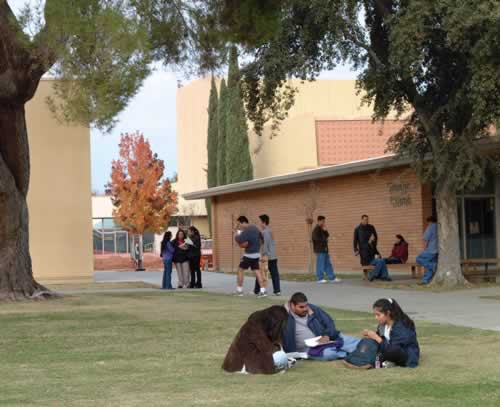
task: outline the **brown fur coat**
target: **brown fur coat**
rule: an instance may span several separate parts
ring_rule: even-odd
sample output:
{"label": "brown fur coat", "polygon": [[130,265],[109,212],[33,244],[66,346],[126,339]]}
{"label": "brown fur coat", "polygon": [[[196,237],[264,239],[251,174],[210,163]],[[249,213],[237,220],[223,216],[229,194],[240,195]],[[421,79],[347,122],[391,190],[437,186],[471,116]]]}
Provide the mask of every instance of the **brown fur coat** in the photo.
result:
{"label": "brown fur coat", "polygon": [[288,318],[288,314],[283,306],[273,306],[264,310],[253,313],[241,328],[230,346],[222,366],[223,369],[228,372],[237,372],[241,371],[244,365],[247,373],[274,374],[275,370],[273,358],[273,353],[280,349],[281,337]]}

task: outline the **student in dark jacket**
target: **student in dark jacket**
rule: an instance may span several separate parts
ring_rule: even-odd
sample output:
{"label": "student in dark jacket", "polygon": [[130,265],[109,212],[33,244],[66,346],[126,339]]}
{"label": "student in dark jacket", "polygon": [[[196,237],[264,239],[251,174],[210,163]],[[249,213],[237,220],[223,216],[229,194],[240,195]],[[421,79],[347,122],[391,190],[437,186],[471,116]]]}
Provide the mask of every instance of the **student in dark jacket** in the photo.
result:
{"label": "student in dark jacket", "polygon": [[375,302],[373,307],[375,318],[379,324],[376,332],[369,330],[363,332],[364,337],[373,339],[378,343],[383,367],[392,367],[397,366],[414,368],[418,366],[420,354],[415,325],[413,322],[394,299],[389,298],[387,299],[380,299]]}
{"label": "student in dark jacket", "polygon": [[353,248],[355,254],[360,256],[361,266],[370,265],[378,252],[376,249],[378,241],[377,233],[374,226],[369,223],[368,215],[362,215],[361,223],[354,229]]}
{"label": "student in dark jacket", "polygon": [[201,289],[202,285],[200,264],[201,258],[201,237],[199,232],[197,228],[192,225],[188,230],[188,235],[191,240],[193,244],[189,246],[188,254],[189,262],[191,273],[191,279],[190,283],[189,288],[194,288]]}
{"label": "student in dark jacket", "polygon": [[189,284],[189,278],[190,274],[189,261],[188,255],[189,245],[185,241],[185,233],[183,230],[179,229],[173,242],[174,250],[173,262],[177,270],[178,278],[178,288],[187,288]]}
{"label": "student in dark jacket", "polygon": [[325,275],[327,276],[329,281],[333,283],[341,282],[342,279],[336,278],[329,253],[328,245],[329,233],[326,227],[326,218],[320,215],[317,219],[317,223],[312,232],[312,240],[314,253],[316,254],[316,275],[318,283],[326,283]]}
{"label": "student in dark jacket", "polygon": [[385,281],[391,281],[388,271],[387,264],[403,264],[407,262],[408,256],[408,244],[402,235],[396,235],[397,240],[393,247],[390,257],[382,259],[377,258],[373,260],[371,264],[375,267],[368,275],[369,282],[375,279],[379,279]]}
{"label": "student in dark jacket", "polygon": [[317,306],[308,303],[307,297],[302,292],[297,292],[291,298],[289,302],[286,306],[288,313],[288,321],[285,332],[283,336],[283,347],[286,353],[297,352],[308,353],[309,349],[305,343],[305,340],[321,336],[320,342],[341,341],[343,344],[340,349],[332,348],[325,349],[321,355],[312,358],[325,361],[345,358],[347,354],[354,351],[360,339],[347,336],[338,331],[332,318],[324,310]]}
{"label": "student in dark jacket", "polygon": [[222,366],[223,369],[228,372],[272,374],[278,371],[273,355],[277,352],[282,353],[281,349],[283,332],[286,328],[288,316],[286,309],[282,306],[275,305],[260,311],[254,312],[240,329],[238,333],[230,346]]}

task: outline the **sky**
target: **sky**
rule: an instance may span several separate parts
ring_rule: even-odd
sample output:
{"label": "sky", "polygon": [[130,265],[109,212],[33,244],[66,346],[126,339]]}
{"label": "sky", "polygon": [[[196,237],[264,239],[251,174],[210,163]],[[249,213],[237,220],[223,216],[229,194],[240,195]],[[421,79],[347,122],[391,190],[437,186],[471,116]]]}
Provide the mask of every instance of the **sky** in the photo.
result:
{"label": "sky", "polygon": [[[184,85],[188,84],[183,72],[174,72],[159,66],[154,73],[147,78],[137,95],[130,101],[126,109],[119,114],[117,125],[111,133],[105,135],[97,130],[91,130],[91,164],[92,188],[94,192],[103,193],[105,184],[110,180],[111,160],[118,158],[118,146],[121,134],[127,132],[141,131],[150,142],[152,150],[165,162],[165,175],[170,176],[177,171],[176,148],[176,101],[177,81],[181,79]],[[345,65],[332,71],[323,72],[319,78],[326,79],[353,79],[357,74]],[[25,4],[27,0],[9,0],[7,1],[16,12]]]}

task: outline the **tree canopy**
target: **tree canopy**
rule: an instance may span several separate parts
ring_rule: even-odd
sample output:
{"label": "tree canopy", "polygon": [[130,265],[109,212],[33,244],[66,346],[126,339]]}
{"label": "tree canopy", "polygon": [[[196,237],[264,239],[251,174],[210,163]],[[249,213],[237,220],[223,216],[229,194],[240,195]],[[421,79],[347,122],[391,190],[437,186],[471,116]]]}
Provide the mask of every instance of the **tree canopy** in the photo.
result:
{"label": "tree canopy", "polygon": [[152,151],[149,143],[140,132],[122,135],[119,146],[120,150],[120,158],[112,162],[111,182],[107,185],[114,207],[113,216],[124,229],[133,234],[144,234],[145,232],[158,233],[165,231],[172,215],[177,209],[177,193],[172,190],[170,182],[167,178],[163,179],[165,166],[163,161],[159,159]]}

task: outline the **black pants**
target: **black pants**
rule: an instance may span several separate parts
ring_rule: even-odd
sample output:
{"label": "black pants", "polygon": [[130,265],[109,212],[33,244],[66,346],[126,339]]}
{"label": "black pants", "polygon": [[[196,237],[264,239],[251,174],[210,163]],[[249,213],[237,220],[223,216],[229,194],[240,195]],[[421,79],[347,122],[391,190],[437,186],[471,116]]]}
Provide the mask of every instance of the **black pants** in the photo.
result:
{"label": "black pants", "polygon": [[200,256],[196,256],[196,257],[191,258],[189,262],[190,264],[191,275],[190,288],[202,288],[201,274],[200,263],[201,258]]}
{"label": "black pants", "polygon": [[386,351],[382,353],[382,361],[387,361],[392,362],[399,366],[405,367],[407,363],[408,356],[407,352],[398,346],[389,346],[386,350]]}
{"label": "black pants", "polygon": [[[280,284],[280,280],[278,266],[278,259],[273,259],[275,260],[269,260],[268,263],[268,268],[271,275],[272,282],[273,286],[273,291],[275,294],[281,292]],[[255,281],[254,293],[257,294],[260,292],[260,286],[257,279]]]}

